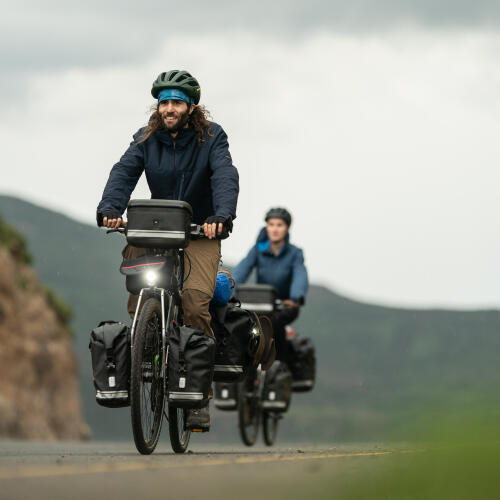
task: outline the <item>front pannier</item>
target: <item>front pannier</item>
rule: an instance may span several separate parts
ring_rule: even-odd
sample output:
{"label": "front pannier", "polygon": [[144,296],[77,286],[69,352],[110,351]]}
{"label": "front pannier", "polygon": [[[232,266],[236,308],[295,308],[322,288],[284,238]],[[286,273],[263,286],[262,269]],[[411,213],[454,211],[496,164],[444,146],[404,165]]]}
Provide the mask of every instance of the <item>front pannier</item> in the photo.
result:
{"label": "front pannier", "polygon": [[306,392],[312,390],[314,387],[316,375],[316,363],[315,348],[311,339],[297,335],[288,340],[290,346],[291,356],[291,361],[289,364],[293,378],[293,388],[294,392]]}
{"label": "front pannier", "polygon": [[187,326],[179,326],[175,323],[168,338],[168,403],[174,407],[189,408],[200,408],[208,404],[209,392],[212,384],[215,353],[215,339],[204,334],[203,330]]}
{"label": "front pannier", "polygon": [[102,321],[91,333],[89,347],[91,353],[94,385],[96,390],[96,402],[102,406],[114,408],[128,406],[129,400],[130,366],[131,361],[130,344],[130,330],[128,326],[122,323],[113,321]]}
{"label": "front pannier", "polygon": [[128,219],[126,233],[128,243],[141,248],[185,248],[189,243],[192,209],[190,205],[183,201],[150,199],[152,200],[131,200],[128,205],[127,212]]}
{"label": "front pannier", "polygon": [[260,335],[255,319],[251,313],[236,306],[231,305],[226,308],[225,313],[222,318],[212,310],[212,319],[211,324],[216,340],[216,353],[214,369],[214,381],[221,382],[233,382],[243,380],[246,373],[253,360],[250,354],[252,351],[254,336]]}
{"label": "front pannier", "polygon": [[263,410],[275,412],[286,412],[290,404],[292,392],[292,375],[285,362],[275,360],[271,367],[266,373],[262,405]]}

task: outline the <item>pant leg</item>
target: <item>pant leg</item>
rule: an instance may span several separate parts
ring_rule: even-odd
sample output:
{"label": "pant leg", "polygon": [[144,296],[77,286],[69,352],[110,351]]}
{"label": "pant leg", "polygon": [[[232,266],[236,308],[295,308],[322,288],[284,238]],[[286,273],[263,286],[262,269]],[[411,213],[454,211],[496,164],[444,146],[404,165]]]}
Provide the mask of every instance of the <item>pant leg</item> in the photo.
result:
{"label": "pant leg", "polygon": [[209,311],[209,307],[215,288],[217,274],[221,253],[221,244],[220,240],[201,239],[192,241],[185,250],[184,268],[185,280],[182,295],[182,303],[184,315],[184,323],[192,325],[203,329],[208,336],[214,336],[213,332],[210,325],[211,316]]}
{"label": "pant leg", "polygon": [[274,336],[276,348],[276,359],[285,362],[289,362],[291,359],[290,347],[286,338],[286,331],[285,327],[296,319],[299,314],[299,307],[288,307],[275,313],[271,318],[273,326]]}

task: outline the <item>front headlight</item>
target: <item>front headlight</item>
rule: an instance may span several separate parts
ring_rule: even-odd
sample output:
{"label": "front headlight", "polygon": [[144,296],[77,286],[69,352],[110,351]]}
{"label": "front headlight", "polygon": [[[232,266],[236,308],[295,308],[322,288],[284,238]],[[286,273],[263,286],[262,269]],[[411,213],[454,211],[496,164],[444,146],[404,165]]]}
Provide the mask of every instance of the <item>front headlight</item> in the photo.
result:
{"label": "front headlight", "polygon": [[156,272],[150,270],[145,273],[145,279],[148,286],[154,286],[156,283],[158,279],[158,276]]}

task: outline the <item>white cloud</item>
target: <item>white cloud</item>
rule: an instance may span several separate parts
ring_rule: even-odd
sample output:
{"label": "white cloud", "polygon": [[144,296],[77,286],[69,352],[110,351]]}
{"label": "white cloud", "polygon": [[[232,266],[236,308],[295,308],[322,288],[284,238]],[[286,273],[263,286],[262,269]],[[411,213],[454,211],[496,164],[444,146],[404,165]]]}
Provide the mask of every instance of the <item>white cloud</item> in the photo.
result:
{"label": "white cloud", "polygon": [[[498,60],[500,34],[454,31],[443,33],[418,31],[367,36],[318,34],[296,43],[243,35],[231,37],[186,36],[167,41],[139,65],[53,72],[40,76],[21,108],[0,118],[0,130],[3,140],[3,189],[32,198],[91,222],[110,168],[126,148],[133,132],[146,121],[150,84],[158,72],[173,67],[189,68],[202,82],[202,99],[229,134],[232,155],[241,175],[241,192],[236,232],[223,246],[227,261],[236,261],[251,246],[267,207],[283,203],[294,212],[293,240],[304,248],[312,278],[360,297],[398,304],[469,306],[500,305],[500,239],[498,233],[498,139],[500,97],[497,92],[500,75]],[[143,181],[134,196],[148,196]]]}

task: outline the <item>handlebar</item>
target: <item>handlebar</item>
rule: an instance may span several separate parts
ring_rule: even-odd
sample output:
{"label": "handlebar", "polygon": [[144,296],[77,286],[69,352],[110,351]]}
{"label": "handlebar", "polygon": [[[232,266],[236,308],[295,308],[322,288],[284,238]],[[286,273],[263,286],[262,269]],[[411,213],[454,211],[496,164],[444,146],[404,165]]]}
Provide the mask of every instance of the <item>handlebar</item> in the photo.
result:
{"label": "handlebar", "polygon": [[[190,227],[190,235],[196,237],[200,237],[198,238],[204,237],[204,232],[202,226],[200,225],[195,224],[191,224]],[[124,234],[126,233],[126,226],[122,227],[110,229],[106,230],[106,234],[114,233],[116,232]]]}

